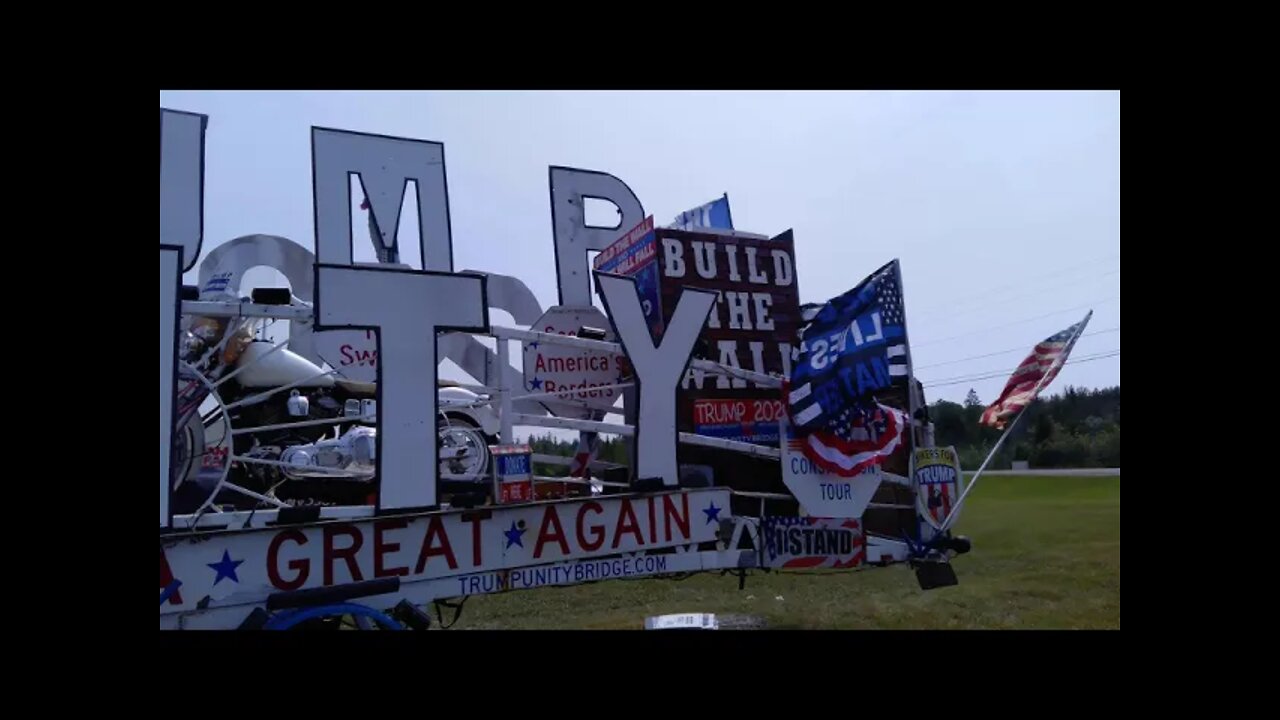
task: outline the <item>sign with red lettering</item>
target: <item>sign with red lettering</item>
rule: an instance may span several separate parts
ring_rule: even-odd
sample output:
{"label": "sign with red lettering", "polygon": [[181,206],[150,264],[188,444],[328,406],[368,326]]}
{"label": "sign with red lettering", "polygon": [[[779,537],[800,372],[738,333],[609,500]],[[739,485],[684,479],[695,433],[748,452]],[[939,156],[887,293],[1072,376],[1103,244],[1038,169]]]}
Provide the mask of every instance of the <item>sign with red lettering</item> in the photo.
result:
{"label": "sign with red lettering", "polygon": [[533,494],[531,481],[508,482],[500,483],[499,488],[500,492],[499,501],[502,504],[510,504],[515,503],[528,502],[533,499]]}
{"label": "sign with red lettering", "polygon": [[704,398],[695,400],[693,404],[693,427],[696,434],[757,443],[777,442],[778,436],[778,420],[786,410],[782,398],[734,399],[716,399]]}
{"label": "sign with red lettering", "polygon": [[649,216],[640,224],[604,250],[595,259],[593,267],[598,272],[610,273],[633,277],[636,281],[636,288],[640,295],[642,310],[653,337],[661,338],[665,328],[660,297],[659,269],[657,259],[657,239],[654,230],[653,216]]}
{"label": "sign with red lettering", "polygon": [[286,528],[272,528],[162,540],[161,585],[180,581],[181,593],[171,594],[160,614],[260,603],[273,593],[400,576],[402,585],[472,574],[629,553],[717,540],[721,520],[729,519],[729,490],[712,488],[643,496],[615,496],[587,500],[492,508],[489,512],[451,511],[408,517],[391,517]]}
{"label": "sign with red lettering", "polygon": [[[621,390],[606,387],[624,382],[620,363],[621,355],[537,342],[524,343],[523,366],[525,390],[530,393],[572,391],[559,396],[540,400],[552,414],[561,416],[584,417],[583,409],[608,410],[612,408],[621,396]],[[587,327],[606,331],[606,340],[615,341],[610,322],[601,311],[593,307],[576,308],[557,306],[550,309],[530,328],[534,331],[576,337],[580,328]]]}
{"label": "sign with red lettering", "polygon": [[332,330],[314,334],[314,341],[317,353],[323,360],[334,368],[340,376],[349,380],[364,382],[376,382],[378,353],[376,336],[372,331],[358,330]]}

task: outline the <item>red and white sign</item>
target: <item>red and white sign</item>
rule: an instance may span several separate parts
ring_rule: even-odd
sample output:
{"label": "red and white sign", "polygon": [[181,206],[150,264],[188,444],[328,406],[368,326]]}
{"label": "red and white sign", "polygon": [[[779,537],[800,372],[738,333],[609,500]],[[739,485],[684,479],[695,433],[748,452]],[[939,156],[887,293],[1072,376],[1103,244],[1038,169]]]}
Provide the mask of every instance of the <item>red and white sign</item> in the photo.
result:
{"label": "red and white sign", "polygon": [[500,482],[499,489],[499,503],[506,504],[528,502],[532,501],[533,497],[532,483],[529,481],[515,481],[511,482]]}
{"label": "red and white sign", "polygon": [[694,402],[694,422],[698,425],[711,425],[734,424],[750,425],[757,423],[776,423],[785,411],[785,407],[781,399],[764,400],[710,399],[702,398]]}
{"label": "red and white sign", "polygon": [[781,399],[743,397],[737,399],[703,398],[696,399],[693,404],[693,429],[697,434],[745,442],[776,444],[778,437],[778,422],[785,412],[785,406]]}
{"label": "red and white sign", "polygon": [[866,538],[859,520],[809,517],[765,517],[763,525],[766,566],[776,568],[853,568],[866,561]]}
{"label": "red and white sign", "polygon": [[[540,400],[554,415],[580,417],[583,405],[596,410],[610,410],[621,396],[621,390],[606,387],[622,383],[622,355],[588,350],[539,342],[524,344],[523,369],[525,390],[530,393],[574,390],[559,396]],[[593,307],[577,308],[558,306],[550,309],[530,328],[534,331],[575,337],[583,326],[608,331],[607,339],[613,340],[610,323],[601,311]]]}
{"label": "red and white sign", "polygon": [[781,465],[783,482],[807,512],[818,517],[837,518],[861,518],[883,479],[882,471],[878,465],[869,465],[852,477],[846,477],[829,472],[811,460],[803,450],[803,440],[794,437],[793,428],[788,423],[786,427],[787,439],[782,445]]}
{"label": "red and white sign", "polygon": [[599,253],[594,260],[593,266],[595,270],[630,276],[635,267],[656,258],[656,242],[637,246],[637,243],[653,230],[654,226],[653,216],[648,216],[644,221]]}
{"label": "red and white sign", "polygon": [[402,584],[493,571],[715,541],[721,520],[730,518],[728,489],[700,489],[638,497],[619,497],[385,518],[295,527],[202,535],[199,540],[175,539],[161,551],[161,584],[181,581],[180,589],[161,607],[161,614],[193,610],[207,597],[210,608],[260,603],[273,593],[400,576]]}
{"label": "red and white sign", "polygon": [[491,453],[494,459],[499,488],[499,503],[504,504],[520,502],[528,502],[533,500],[531,449],[529,445],[490,446]]}
{"label": "red and white sign", "polygon": [[374,331],[346,330],[333,330],[315,333],[314,340],[317,354],[337,371],[340,376],[348,380],[363,382],[377,382],[377,339]]}

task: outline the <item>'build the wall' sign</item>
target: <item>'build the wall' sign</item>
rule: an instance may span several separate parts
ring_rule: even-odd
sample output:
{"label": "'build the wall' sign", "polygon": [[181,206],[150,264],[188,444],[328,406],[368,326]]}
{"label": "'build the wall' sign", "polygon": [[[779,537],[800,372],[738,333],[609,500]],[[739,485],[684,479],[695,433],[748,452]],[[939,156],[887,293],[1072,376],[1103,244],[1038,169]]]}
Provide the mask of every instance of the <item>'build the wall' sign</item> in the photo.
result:
{"label": "'build the wall' sign", "polygon": [[[794,239],[790,230],[770,239],[730,234],[644,227],[644,244],[653,248],[646,258],[623,271],[647,279],[656,275],[658,314],[667,322],[682,287],[717,291],[717,299],[701,336],[701,357],[718,363],[760,373],[790,375],[791,357],[801,319],[794,259]],[[778,440],[778,419],[785,410],[781,394],[742,379],[708,374],[690,367],[680,385],[679,422],[681,430],[739,441],[775,444]],[[650,325],[657,331],[662,321]]]}

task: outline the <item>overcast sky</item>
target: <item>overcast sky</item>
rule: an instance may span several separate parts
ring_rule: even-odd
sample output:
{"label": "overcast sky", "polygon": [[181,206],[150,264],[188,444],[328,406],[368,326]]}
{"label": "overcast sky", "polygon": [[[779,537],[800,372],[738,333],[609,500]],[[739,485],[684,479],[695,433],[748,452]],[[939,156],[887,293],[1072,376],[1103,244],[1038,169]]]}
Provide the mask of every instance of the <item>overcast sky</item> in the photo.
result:
{"label": "overcast sky", "polygon": [[[557,301],[547,174],[549,164],[605,171],[625,180],[658,223],[728,192],[736,229],[773,235],[794,228],[797,278],[803,302],[822,302],[845,291],[871,271],[895,257],[902,260],[908,327],[915,364],[929,399],[962,400],[971,386],[985,403],[995,399],[1011,371],[1035,343],[1096,311],[1072,359],[1103,355],[1120,349],[1120,94],[1116,92],[162,92],[161,107],[208,114],[204,253],[221,242],[250,233],[280,234],[314,250],[309,129],[312,125],[439,141],[445,145],[455,266],[522,277],[546,308]],[[1066,366],[1049,393],[1069,385],[1099,387],[1120,384],[1119,354]],[[985,373],[995,377],[953,382]]]}

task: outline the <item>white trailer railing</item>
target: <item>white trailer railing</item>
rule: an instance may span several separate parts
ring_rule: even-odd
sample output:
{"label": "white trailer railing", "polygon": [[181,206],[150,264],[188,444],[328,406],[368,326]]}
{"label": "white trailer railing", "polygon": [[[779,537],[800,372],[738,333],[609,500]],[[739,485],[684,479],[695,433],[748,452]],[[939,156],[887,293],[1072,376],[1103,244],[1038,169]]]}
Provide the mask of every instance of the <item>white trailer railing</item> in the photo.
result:
{"label": "white trailer railing", "polygon": [[[635,428],[625,424],[537,415],[513,412],[513,402],[572,395],[576,390],[516,394],[517,390],[501,382],[498,387],[483,385],[456,383],[457,387],[489,395],[489,399],[477,401],[477,405],[497,405],[501,421],[500,439],[505,445],[515,442],[513,429],[516,425],[603,433],[629,437],[634,435]],[[182,309],[183,314],[233,318],[267,318],[306,322],[313,321],[312,309],[304,303],[288,306],[247,303],[197,301],[184,301]],[[623,347],[617,343],[501,326],[492,326],[489,333],[472,335],[492,337],[497,341],[497,350],[500,366],[510,366],[509,340],[519,341],[522,348],[526,343],[537,342],[606,353],[623,354]],[[678,435],[681,443],[735,452],[766,459],[779,460],[781,449],[683,432]],[[702,359],[693,359],[689,367],[714,375],[721,375],[754,383],[764,388],[782,388],[782,378],[725,365]],[[600,389],[620,389],[632,387],[634,383],[617,383]],[[268,392],[272,394],[293,387],[285,386]]]}

